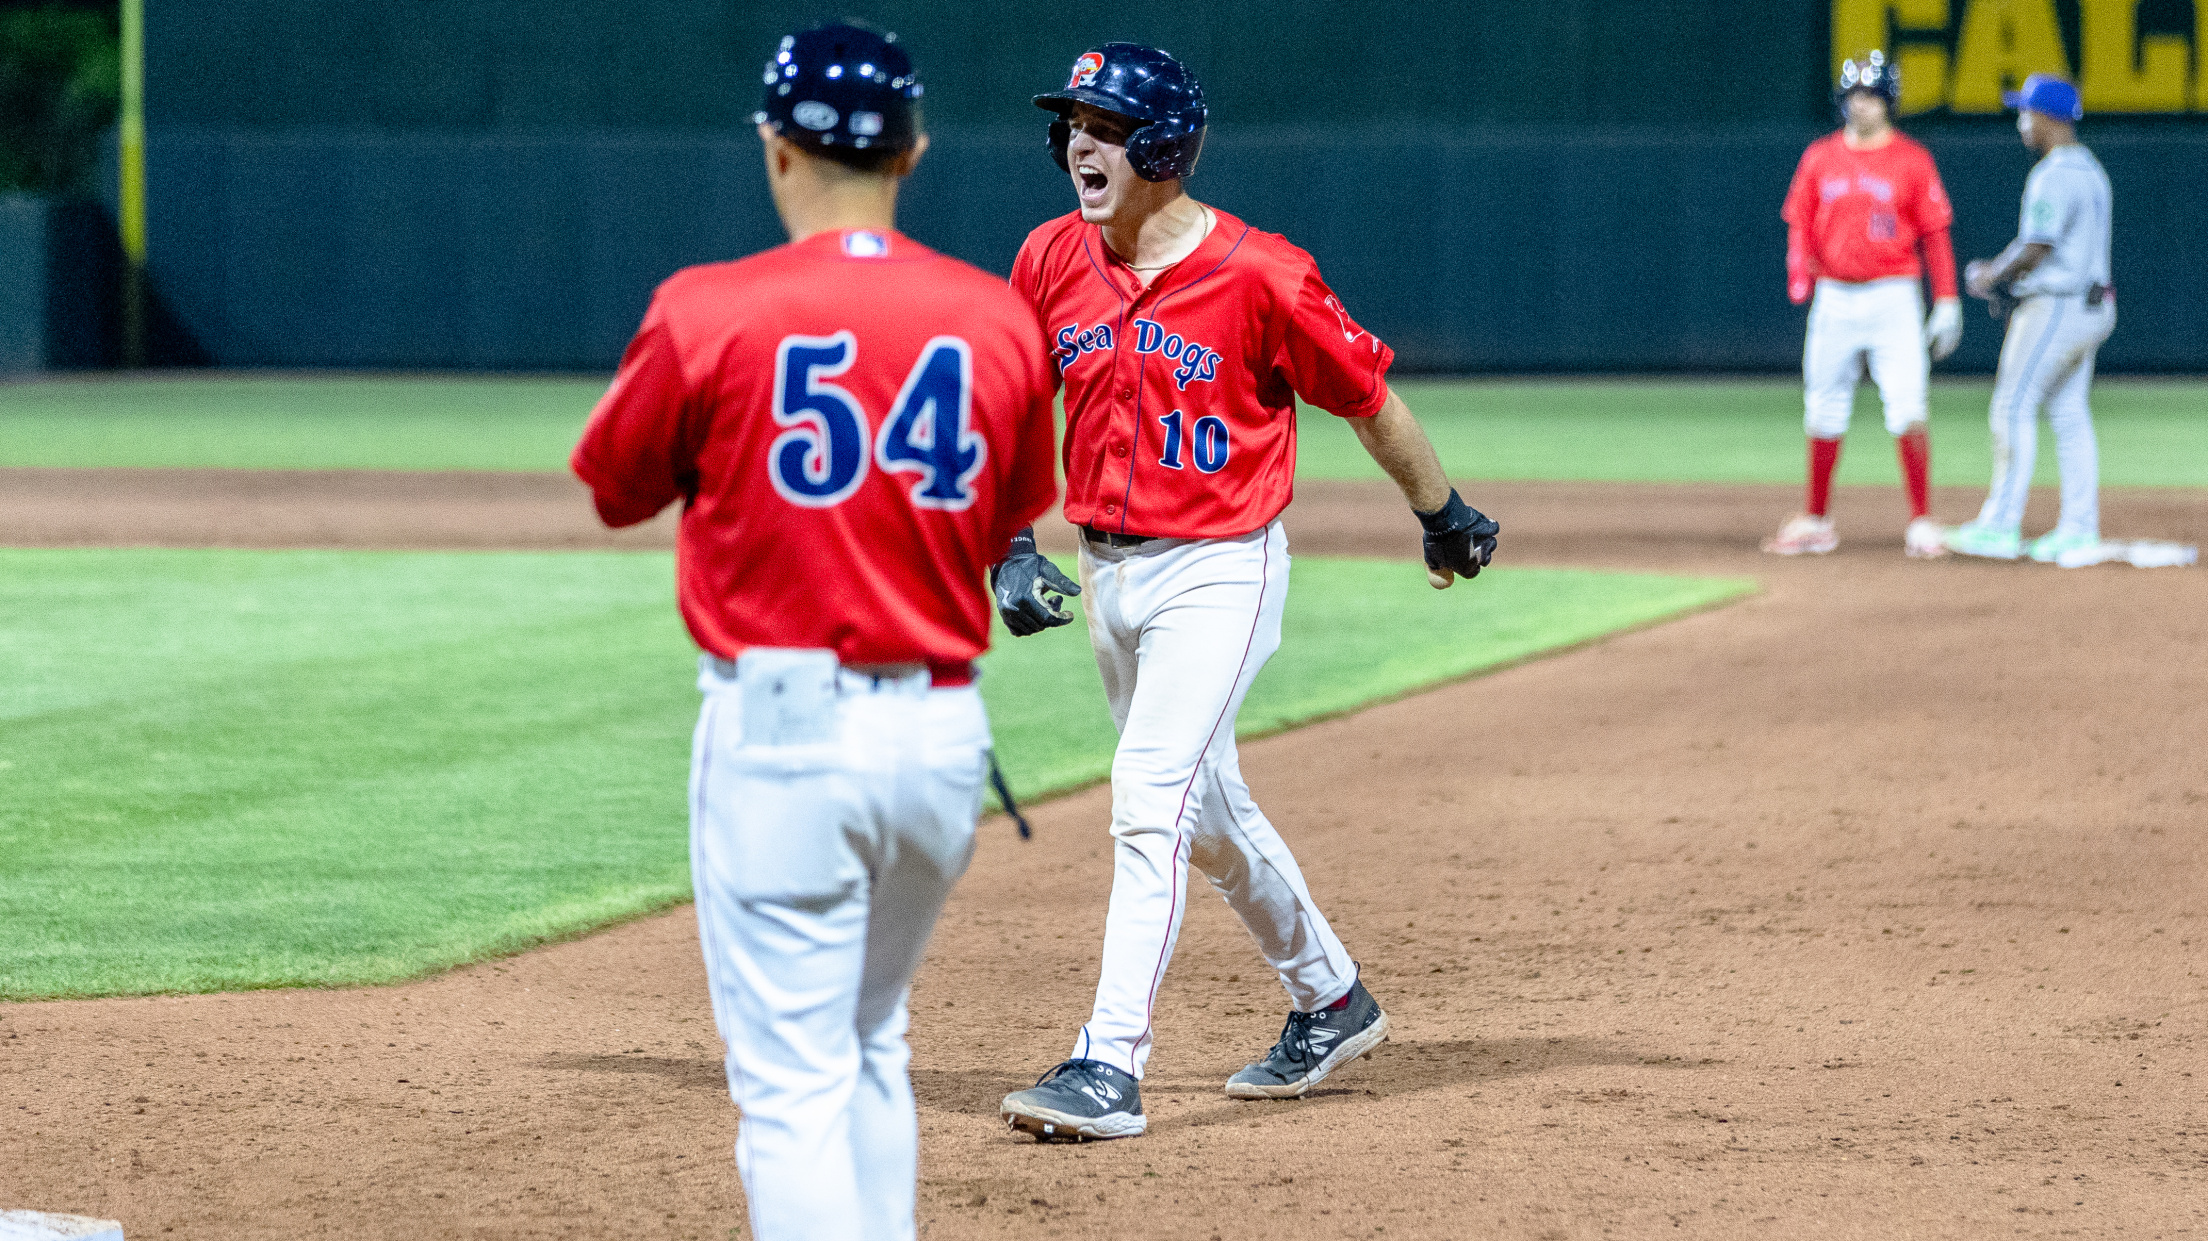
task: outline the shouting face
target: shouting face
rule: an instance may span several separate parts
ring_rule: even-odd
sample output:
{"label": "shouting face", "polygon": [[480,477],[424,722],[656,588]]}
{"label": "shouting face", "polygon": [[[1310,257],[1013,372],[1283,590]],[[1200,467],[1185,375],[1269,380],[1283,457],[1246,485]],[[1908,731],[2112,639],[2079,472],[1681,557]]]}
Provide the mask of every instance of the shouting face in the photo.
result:
{"label": "shouting face", "polygon": [[1075,104],[1068,118],[1070,134],[1067,150],[1067,164],[1085,222],[1102,225],[1111,223],[1132,195],[1140,195],[1144,184],[1129,165],[1125,143],[1140,123],[1129,117],[1085,104]]}

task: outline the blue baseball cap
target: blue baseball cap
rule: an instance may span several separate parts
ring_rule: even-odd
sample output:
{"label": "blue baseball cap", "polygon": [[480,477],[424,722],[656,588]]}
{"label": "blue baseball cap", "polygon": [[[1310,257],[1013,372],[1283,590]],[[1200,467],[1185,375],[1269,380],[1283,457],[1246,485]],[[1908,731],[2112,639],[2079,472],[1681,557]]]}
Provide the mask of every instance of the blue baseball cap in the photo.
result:
{"label": "blue baseball cap", "polygon": [[2058,76],[2034,73],[2028,76],[2017,91],[2003,93],[2004,106],[2014,109],[2036,111],[2062,121],[2075,122],[2083,118],[2083,107],[2076,87]]}

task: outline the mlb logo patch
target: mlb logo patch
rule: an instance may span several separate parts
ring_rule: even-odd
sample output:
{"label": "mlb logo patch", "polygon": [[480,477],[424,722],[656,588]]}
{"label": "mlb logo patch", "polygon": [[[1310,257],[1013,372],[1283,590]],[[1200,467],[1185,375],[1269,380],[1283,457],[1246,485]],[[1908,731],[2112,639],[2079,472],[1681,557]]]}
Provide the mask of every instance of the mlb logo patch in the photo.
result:
{"label": "mlb logo patch", "polygon": [[1090,85],[1104,66],[1104,59],[1100,53],[1092,51],[1085,53],[1076,61],[1066,89],[1072,89]]}
{"label": "mlb logo patch", "polygon": [[886,235],[872,230],[851,230],[844,234],[842,243],[844,251],[848,256],[858,258],[875,258],[888,257],[891,245]]}

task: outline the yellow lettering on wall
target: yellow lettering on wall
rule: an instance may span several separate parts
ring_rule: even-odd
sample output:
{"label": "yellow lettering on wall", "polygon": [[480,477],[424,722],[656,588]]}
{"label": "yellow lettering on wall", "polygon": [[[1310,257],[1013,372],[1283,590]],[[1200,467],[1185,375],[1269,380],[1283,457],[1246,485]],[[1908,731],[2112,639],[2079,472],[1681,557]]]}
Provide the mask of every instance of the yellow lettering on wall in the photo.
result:
{"label": "yellow lettering on wall", "polygon": [[2194,46],[2196,50],[2196,70],[2198,75],[2195,80],[2192,105],[2195,110],[2208,112],[2208,0],[2195,0],[2194,7],[2196,22]]}
{"label": "yellow lettering on wall", "polygon": [[2001,95],[2035,71],[2070,75],[2052,0],[1970,0],[1961,28],[1949,104],[1955,112],[1990,113],[2002,111]]}
{"label": "yellow lettering on wall", "polygon": [[1939,107],[1946,102],[1948,57],[1945,49],[1937,46],[1903,45],[1896,52],[1896,64],[1900,74],[1902,87],[1898,110],[1905,115],[1925,112]]}
{"label": "yellow lettering on wall", "polygon": [[2140,40],[2137,28],[2138,0],[2080,0],[2081,42],[2079,90],[2086,111],[2139,112],[2178,112],[2187,107],[2189,46],[2184,38],[2173,36],[2150,36]]}
{"label": "yellow lettering on wall", "polygon": [[1832,15],[1833,42],[1831,68],[1836,82],[1842,61],[1873,49],[1883,49],[1900,71],[1902,87],[1899,109],[1904,114],[1931,110],[1945,102],[1947,58],[1944,46],[1897,44],[1896,30],[1936,36],[1945,34],[1950,20],[1949,0],[1833,0]]}

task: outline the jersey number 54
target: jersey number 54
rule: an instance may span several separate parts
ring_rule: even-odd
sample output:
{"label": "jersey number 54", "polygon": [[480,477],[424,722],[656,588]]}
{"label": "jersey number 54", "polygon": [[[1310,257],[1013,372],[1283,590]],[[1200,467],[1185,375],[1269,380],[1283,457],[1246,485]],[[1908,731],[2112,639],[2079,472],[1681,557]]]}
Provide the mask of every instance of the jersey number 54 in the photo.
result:
{"label": "jersey number 54", "polygon": [[867,417],[855,395],[830,380],[847,373],[858,361],[858,342],[847,329],[828,337],[788,336],[777,347],[773,415],[784,429],[768,447],[770,483],[785,500],[802,507],[829,508],[850,498],[863,485],[870,463],[886,472],[917,473],[910,497],[917,507],[954,511],[967,509],[977,496],[971,484],[987,460],[986,439],[971,426],[972,355],[969,343],[955,336],[937,336],[926,343],[877,435],[870,431]]}

